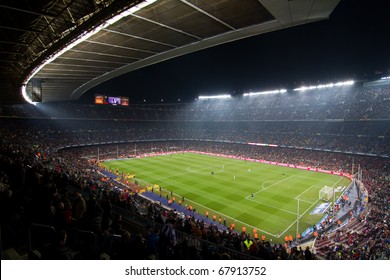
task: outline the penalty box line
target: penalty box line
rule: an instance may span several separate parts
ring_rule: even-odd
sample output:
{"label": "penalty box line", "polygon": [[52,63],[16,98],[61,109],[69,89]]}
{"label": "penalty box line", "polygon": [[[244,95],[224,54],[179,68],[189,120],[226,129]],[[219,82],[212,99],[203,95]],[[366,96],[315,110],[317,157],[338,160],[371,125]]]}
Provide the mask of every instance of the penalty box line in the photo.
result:
{"label": "penalty box line", "polygon": [[[298,212],[298,218],[293,221],[280,235],[281,236],[287,232],[293,225],[297,223],[298,219],[299,219],[309,211],[314,204],[319,203],[317,202],[321,199],[318,198],[313,204],[312,202],[312,206],[311,206],[305,211],[303,212],[305,213],[299,214]],[[332,187],[333,187],[340,182],[343,178],[342,176],[338,181],[333,184]]]}
{"label": "penalty box line", "polygon": [[[249,195],[244,198],[257,204],[263,205],[286,213],[290,214],[295,215],[296,213],[286,210],[282,208],[276,207],[272,205],[258,201],[254,200],[252,197],[252,195]],[[267,187],[260,190],[254,193],[254,195],[267,190],[268,189],[289,179],[290,178],[294,177],[296,175],[292,175],[282,180],[276,182]]]}
{"label": "penalty box line", "polygon": [[[262,192],[267,190],[272,187],[291,178],[297,176],[295,175],[291,175],[293,176],[286,177],[286,178],[276,182],[267,187],[263,187],[262,185],[262,189],[259,190],[259,191],[252,193],[255,195]],[[250,198],[253,196],[249,195],[244,198],[246,199]]]}
{"label": "penalty box line", "polygon": [[[221,216],[228,218],[234,221],[235,222],[239,222],[244,225],[250,227],[255,228],[260,231],[265,233],[266,234],[276,238],[278,238],[278,236],[276,235],[256,227],[252,225],[246,223],[240,220],[234,218],[230,216],[213,209],[202,204],[196,202],[192,200],[186,198],[186,201],[192,202],[193,204],[198,205],[206,209],[210,209],[208,210],[211,211],[220,215]],[[178,194],[174,193],[172,194],[176,195]],[[202,215],[203,217],[203,214]]]}

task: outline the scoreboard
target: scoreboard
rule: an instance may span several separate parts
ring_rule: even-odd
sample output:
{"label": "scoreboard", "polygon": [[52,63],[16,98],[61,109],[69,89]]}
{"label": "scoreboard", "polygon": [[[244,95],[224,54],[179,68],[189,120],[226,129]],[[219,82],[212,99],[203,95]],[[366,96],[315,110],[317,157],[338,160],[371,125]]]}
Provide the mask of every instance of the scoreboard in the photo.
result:
{"label": "scoreboard", "polygon": [[118,105],[124,106],[128,106],[129,104],[129,98],[127,97],[118,97],[108,96],[96,94],[95,97],[95,104],[105,104],[117,106]]}

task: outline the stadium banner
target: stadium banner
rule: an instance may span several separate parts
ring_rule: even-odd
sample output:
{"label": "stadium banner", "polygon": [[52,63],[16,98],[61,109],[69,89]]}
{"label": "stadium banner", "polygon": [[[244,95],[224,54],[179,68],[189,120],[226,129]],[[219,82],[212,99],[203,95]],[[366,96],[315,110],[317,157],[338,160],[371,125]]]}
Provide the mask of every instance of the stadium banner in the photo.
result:
{"label": "stadium banner", "polygon": [[319,205],[314,208],[316,209],[314,209],[309,213],[312,215],[319,214],[323,214],[328,208],[331,204],[330,202],[326,203],[322,203]]}

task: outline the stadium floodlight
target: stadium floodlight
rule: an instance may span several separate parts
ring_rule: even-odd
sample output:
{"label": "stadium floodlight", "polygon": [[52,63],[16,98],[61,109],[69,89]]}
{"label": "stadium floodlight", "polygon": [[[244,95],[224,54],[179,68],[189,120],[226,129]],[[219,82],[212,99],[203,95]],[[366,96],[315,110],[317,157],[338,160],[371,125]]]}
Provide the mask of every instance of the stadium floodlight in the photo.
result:
{"label": "stadium floodlight", "polygon": [[243,96],[251,96],[264,95],[271,94],[284,93],[288,91],[285,89],[280,89],[278,90],[273,90],[257,92],[244,93]]}
{"label": "stadium floodlight", "polygon": [[226,99],[231,98],[231,95],[227,94],[221,94],[223,95],[219,95],[203,96],[199,96],[198,99]]}
{"label": "stadium floodlight", "polygon": [[349,81],[338,82],[336,83],[322,84],[315,86],[304,86],[297,88],[293,89],[293,91],[304,91],[318,89],[328,88],[345,86],[349,86],[354,84],[354,82],[353,80],[349,80]]}
{"label": "stadium floodlight", "polygon": [[294,89],[294,91],[305,91],[309,88],[308,87],[302,86],[302,87]]}
{"label": "stadium floodlight", "polygon": [[346,81],[342,84],[345,85],[354,85],[355,82],[352,80],[348,80],[350,81]]}
{"label": "stadium floodlight", "polygon": [[128,16],[157,1],[158,0],[146,0],[114,16],[96,27],[89,31],[85,31],[75,39],[68,44],[63,48],[59,50],[53,54],[49,56],[37,67],[30,73],[22,83],[21,92],[23,97],[27,102],[31,104],[36,104],[32,100],[27,93],[26,87],[31,78],[33,78],[43,67],[56,59],[64,53],[71,49],[82,42],[86,40],[103,29],[113,24],[123,18]]}

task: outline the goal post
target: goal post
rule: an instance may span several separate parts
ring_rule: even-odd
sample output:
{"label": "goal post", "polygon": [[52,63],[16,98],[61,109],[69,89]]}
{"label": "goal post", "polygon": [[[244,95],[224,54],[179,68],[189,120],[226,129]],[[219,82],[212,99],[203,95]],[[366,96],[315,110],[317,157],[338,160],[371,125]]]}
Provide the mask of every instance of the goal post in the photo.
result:
{"label": "goal post", "polygon": [[334,194],[334,190],[333,187],[325,186],[319,190],[319,199],[321,200],[330,201],[332,198]]}

